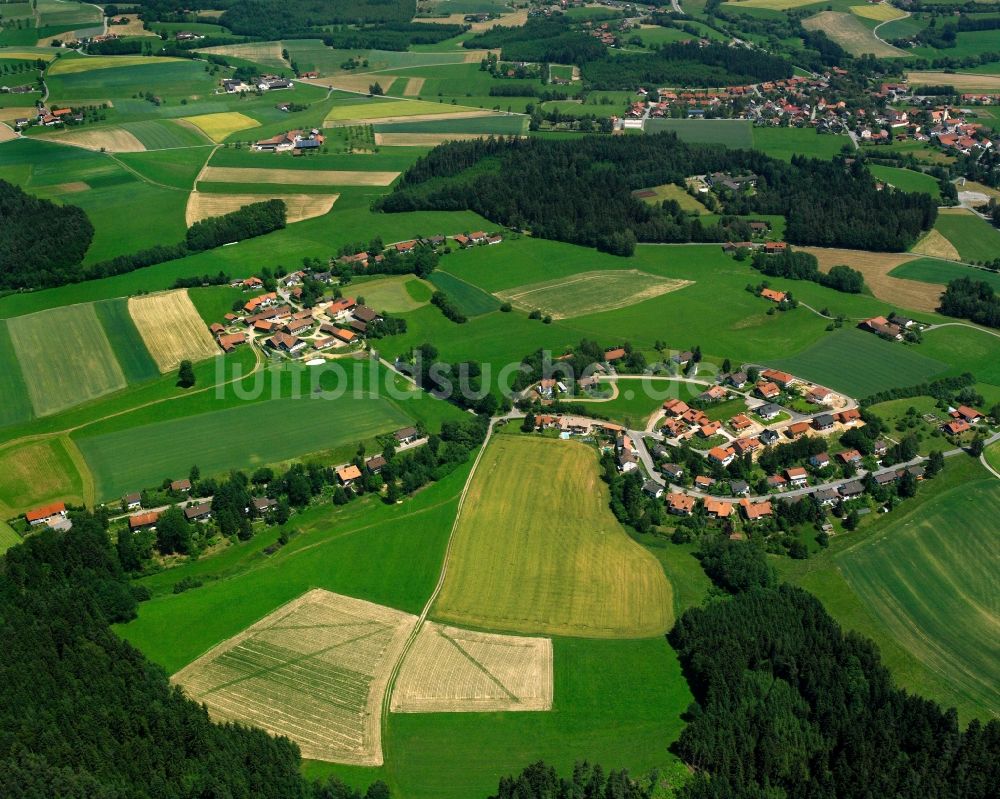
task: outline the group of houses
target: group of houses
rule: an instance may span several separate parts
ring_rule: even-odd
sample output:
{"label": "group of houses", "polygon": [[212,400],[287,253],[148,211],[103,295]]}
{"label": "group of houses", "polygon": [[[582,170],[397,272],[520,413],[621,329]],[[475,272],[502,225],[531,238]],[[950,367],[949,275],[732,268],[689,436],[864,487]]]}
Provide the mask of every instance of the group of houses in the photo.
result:
{"label": "group of houses", "polygon": [[482,231],[473,231],[469,233],[460,233],[448,237],[441,234],[396,242],[386,247],[384,251],[379,253],[364,250],[343,255],[336,259],[335,264],[351,267],[355,271],[363,272],[373,265],[381,264],[384,260],[386,251],[391,251],[400,256],[412,255],[419,247],[430,247],[436,249],[446,245],[449,238],[462,249],[482,245],[495,245],[503,242],[503,236],[499,232],[489,233]]}
{"label": "group of houses", "polygon": [[256,91],[264,92],[272,90],[293,89],[295,84],[287,78],[274,75],[261,75],[248,83],[238,78],[225,78],[220,81],[222,91],[228,94],[237,94]]}
{"label": "group of houses", "polygon": [[941,426],[941,430],[946,434],[950,436],[958,436],[969,431],[979,424],[984,418],[983,414],[973,408],[965,405],[960,405],[949,411],[950,420]]}
{"label": "group of houses", "polygon": [[892,311],[888,317],[878,316],[862,320],[857,326],[861,330],[875,334],[887,340],[894,341],[902,341],[906,336],[907,331],[919,329],[921,325],[916,321]]}
{"label": "group of houses", "polygon": [[313,129],[309,131],[297,130],[291,130],[266,139],[258,140],[254,145],[255,151],[280,153],[294,151],[295,153],[317,150],[323,145],[325,139],[320,129]]}

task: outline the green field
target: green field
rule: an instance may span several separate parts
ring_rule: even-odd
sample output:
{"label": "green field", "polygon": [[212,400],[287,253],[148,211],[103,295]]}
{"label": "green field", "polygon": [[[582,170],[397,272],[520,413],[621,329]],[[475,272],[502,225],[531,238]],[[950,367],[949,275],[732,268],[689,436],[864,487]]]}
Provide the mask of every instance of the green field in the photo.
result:
{"label": "green field", "polygon": [[[206,72],[203,65],[194,61],[184,60],[155,63],[146,57],[139,63],[129,66],[114,66],[112,61],[101,68],[95,68],[85,71],[64,71],[53,74],[50,69],[47,82],[53,98],[62,103],[115,100],[119,98],[132,98],[138,93],[149,92],[165,100],[171,106],[183,99],[189,102],[186,115],[197,113],[197,98],[212,95],[216,80]],[[140,100],[149,115],[154,116],[156,107],[147,101]],[[90,66],[90,59],[84,59],[82,64]],[[115,102],[116,109],[120,106]]]}
{"label": "green field", "polygon": [[893,269],[889,274],[890,276],[920,281],[928,283],[945,285],[952,280],[965,277],[977,281],[982,281],[991,285],[996,291],[1000,291],[1000,274],[982,269],[975,269],[946,261],[928,258],[922,258],[905,263]]}
{"label": "green field", "polygon": [[706,207],[684,189],[674,184],[665,184],[653,187],[634,192],[634,195],[645,202],[654,204],[669,200],[677,202],[684,211],[703,215],[709,213]]}
{"label": "green field", "polygon": [[363,298],[365,304],[377,310],[394,314],[417,309],[427,304],[431,294],[431,287],[422,281],[408,276],[391,276],[353,283],[351,290],[357,297]]}
{"label": "green field", "polygon": [[773,157],[789,161],[793,155],[802,155],[825,159],[829,159],[839,154],[845,144],[850,145],[850,138],[845,135],[820,134],[811,129],[807,128],[753,127],[753,147],[764,152]]}
{"label": "green field", "polygon": [[428,278],[435,288],[446,293],[466,316],[478,316],[498,309],[502,303],[495,297],[483,291],[477,287],[447,272],[436,270]]}
{"label": "green field", "polygon": [[1000,536],[993,520],[1000,511],[1000,482],[991,476],[960,485],[924,504],[918,513],[911,513],[890,523],[881,535],[840,555],[836,560],[846,579],[873,617],[914,656],[951,685],[963,702],[981,709],[986,719],[1000,712],[1000,700],[995,667],[1000,654],[1000,616],[996,603],[996,576],[1000,567]]}
{"label": "green field", "polygon": [[648,133],[656,133],[666,131],[675,133],[682,141],[721,144],[733,148],[750,148],[753,144],[753,130],[750,122],[745,120],[708,120],[663,118],[647,120],[644,130]]}
{"label": "green field", "polygon": [[0,556],[9,548],[20,543],[22,539],[5,521],[0,521]]}
{"label": "green field", "polygon": [[8,320],[10,335],[21,366],[30,399],[36,415],[47,415],[125,387],[126,380],[92,304],[69,306]]}
{"label": "green field", "polygon": [[27,421],[31,418],[33,413],[23,376],[22,369],[12,342],[7,321],[0,321],[0,427]]}
{"label": "green field", "polygon": [[878,165],[871,165],[868,170],[877,178],[900,190],[910,192],[921,192],[929,194],[937,199],[940,199],[940,188],[936,179],[929,175],[912,170]]}
{"label": "green field", "polygon": [[158,366],[149,353],[128,311],[126,298],[120,298],[94,304],[94,308],[126,379],[130,383],[158,377],[160,373]]}
{"label": "green field", "polygon": [[121,153],[116,156],[118,160],[136,173],[142,179],[188,192],[193,187],[195,179],[211,152],[210,147],[187,147],[182,149],[174,149],[133,153]]}
{"label": "green field", "polygon": [[72,444],[66,438],[52,438],[12,445],[0,451],[4,466],[0,476],[0,511],[5,519],[45,503],[60,500],[81,504],[85,501],[82,478],[73,459]]}
{"label": "green field", "polygon": [[885,389],[915,385],[943,372],[949,365],[922,354],[920,349],[887,342],[872,334],[852,329],[844,329],[830,334],[815,344],[794,356],[766,361],[767,365],[788,371],[793,374],[860,398]]}
{"label": "green field", "polygon": [[973,262],[990,261],[998,257],[1000,250],[1000,231],[969,211],[956,211],[947,213],[939,213],[935,228],[956,247],[963,260]]}
{"label": "green field", "polygon": [[134,135],[148,150],[173,149],[209,145],[210,141],[202,134],[174,120],[165,119],[163,120],[149,120],[124,124],[121,128]]}
{"label": "green field", "polygon": [[517,135],[526,132],[528,117],[521,115],[492,114],[479,117],[460,118],[449,120],[427,120],[408,122],[384,123],[375,123],[374,128],[377,133],[487,133],[501,135]]}
{"label": "green field", "polygon": [[626,535],[607,507],[607,492],[599,477],[595,451],[576,442],[500,435],[485,450],[458,521],[450,551],[446,580],[431,613],[436,619],[492,630],[608,638],[635,638],[663,633],[673,622],[671,588],[657,562]]}

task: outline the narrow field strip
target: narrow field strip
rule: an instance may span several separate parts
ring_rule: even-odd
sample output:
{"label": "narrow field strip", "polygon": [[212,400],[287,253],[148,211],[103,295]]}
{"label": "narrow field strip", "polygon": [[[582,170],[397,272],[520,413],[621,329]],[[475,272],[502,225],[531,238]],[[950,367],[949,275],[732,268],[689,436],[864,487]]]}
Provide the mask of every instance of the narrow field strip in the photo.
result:
{"label": "narrow field strip", "polygon": [[176,368],[182,359],[196,361],[217,355],[219,350],[185,289],[129,298],[128,310],[149,352],[163,373]]}
{"label": "narrow field strip", "polygon": [[202,172],[200,179],[205,182],[275,184],[322,186],[389,186],[399,175],[399,171],[374,171],[282,169],[221,167],[207,166]]}

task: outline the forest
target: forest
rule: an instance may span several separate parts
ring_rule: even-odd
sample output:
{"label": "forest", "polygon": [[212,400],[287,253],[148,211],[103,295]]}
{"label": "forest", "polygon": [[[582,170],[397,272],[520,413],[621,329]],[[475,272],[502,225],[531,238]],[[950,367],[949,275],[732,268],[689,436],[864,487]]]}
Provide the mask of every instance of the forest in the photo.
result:
{"label": "forest", "polygon": [[192,251],[200,251],[258,236],[284,228],[286,223],[286,206],[283,200],[273,199],[250,204],[222,216],[208,218],[197,222],[188,229],[186,237],[186,246]]}
{"label": "forest", "polygon": [[944,315],[966,319],[989,327],[1000,328],[1000,297],[994,291],[991,285],[984,281],[975,281],[970,278],[959,278],[948,283],[945,292],[941,295],[939,311]]}
{"label": "forest", "polygon": [[606,57],[606,47],[593,37],[580,30],[571,27],[566,19],[555,17],[547,19],[530,19],[523,27],[506,27],[498,25],[465,41],[462,46],[471,49],[501,49],[501,56],[503,60],[548,63],[578,64]]}
{"label": "forest", "polygon": [[789,164],[761,153],[685,143],[669,132],[652,135],[619,137],[585,137],[577,140],[501,139],[453,142],[440,145],[415,163],[398,182],[393,192],[377,201],[375,207],[386,212],[421,210],[471,210],[511,228],[529,230],[536,236],[595,247],[618,255],[631,255],[637,242],[731,241],[734,232],[717,225],[706,226],[670,201],[651,207],[631,195],[632,190],[681,181],[688,175],[721,172],[757,175],[755,192],[726,193],[726,213],[743,215],[755,213],[784,215],[787,219],[786,238],[790,243],[884,251],[903,251],[936,220],[936,206],[930,195],[877,189],[873,178],[860,162],[847,166],[841,158],[828,162],[795,156]]}
{"label": "forest", "polygon": [[296,33],[316,32],[316,27],[329,24],[409,22],[413,18],[416,8],[415,0],[339,0],[335,4],[321,0],[235,0],[227,9],[220,19],[220,23],[237,34],[273,39]]}
{"label": "forest", "polygon": [[819,271],[818,260],[814,255],[804,252],[796,252],[789,248],[782,253],[770,255],[757,251],[752,258],[752,267],[768,276],[781,277],[797,280],[807,280],[846,293],[862,293],[865,288],[864,278],[861,272],[845,265],[835,265],[827,274]]}
{"label": "forest", "polygon": [[37,288],[58,285],[80,279],[79,265],[83,259],[94,235],[94,228],[84,210],[72,205],[59,205],[26,193],[19,187],[0,179],[0,289]]}

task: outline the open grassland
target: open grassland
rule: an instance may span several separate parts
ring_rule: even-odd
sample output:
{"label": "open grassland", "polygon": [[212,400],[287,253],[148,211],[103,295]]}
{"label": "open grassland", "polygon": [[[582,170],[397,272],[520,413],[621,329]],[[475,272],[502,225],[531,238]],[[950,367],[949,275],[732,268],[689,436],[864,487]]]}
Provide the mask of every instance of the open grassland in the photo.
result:
{"label": "open grassland", "polygon": [[[165,150],[148,150],[144,153],[120,154],[117,159],[138,178],[168,187],[190,191],[211,150],[210,146],[204,145],[179,149],[173,148]],[[181,131],[186,129],[177,126]]]}
{"label": "open grassland", "polygon": [[995,259],[1000,253],[1000,231],[968,210],[962,209],[947,209],[940,212],[934,228],[956,247],[963,260],[971,262],[989,261]]}
{"label": "open grassland", "polygon": [[0,520],[0,556],[9,548],[18,544],[22,541],[21,537],[4,521]]}
{"label": "open grassland", "polygon": [[809,128],[753,127],[753,148],[761,151],[773,157],[789,161],[793,155],[803,155],[825,159],[830,159],[839,154],[846,143],[850,145],[850,138],[845,135],[820,134]]}
{"label": "open grassland", "polygon": [[456,526],[445,583],[432,611],[440,620],[489,629],[582,636],[624,638],[650,636],[664,632],[672,622],[671,588],[655,559],[627,537],[607,507],[607,493],[598,476],[598,465],[594,451],[578,443],[505,436],[493,440],[483,455]]}
{"label": "open grassland", "polygon": [[936,199],[940,199],[940,188],[937,179],[925,173],[909,169],[883,166],[879,165],[871,165],[868,170],[877,178],[900,190],[908,192],[920,192],[929,194]]}
{"label": "open grassland", "polygon": [[537,309],[544,315],[551,315],[553,319],[563,319],[622,308],[678,290],[690,285],[690,281],[674,280],[653,275],[636,270],[609,272],[586,272],[570,277],[522,286],[496,293],[500,299],[511,302],[514,306],[529,311]]}
{"label": "open grassland", "polygon": [[124,68],[136,66],[154,66],[167,63],[177,63],[181,59],[174,58],[131,55],[121,56],[89,56],[85,58],[61,58],[48,68],[47,72],[48,76],[75,74],[114,68]]}
{"label": "open grassland", "polygon": [[[112,61],[103,68],[78,70],[52,74],[50,69],[46,79],[53,101],[71,105],[97,104],[112,101],[117,113],[124,117],[129,116],[147,118],[154,113],[162,117],[176,110],[179,114],[193,111],[192,106],[183,107],[179,101],[186,99],[190,105],[212,94],[215,88],[215,80],[199,62],[185,59],[168,59],[142,58],[141,62],[130,66],[119,66],[112,62],[116,57],[109,57]],[[147,101],[135,97],[148,92],[167,101],[157,108]],[[90,64],[90,57],[72,63]]]}
{"label": "open grassland", "polygon": [[861,272],[875,297],[893,305],[917,311],[932,312],[937,308],[940,290],[892,275],[899,265],[916,258],[912,253],[881,253],[833,248],[802,247],[801,249],[816,256],[821,270],[827,273],[834,265],[847,265]]}
{"label": "open grassland", "polygon": [[282,43],[277,41],[270,42],[246,43],[216,46],[199,49],[197,52],[232,57],[279,69],[288,68],[290,64],[282,57]]}
{"label": "open grassland", "polygon": [[410,276],[391,276],[363,282],[353,282],[351,290],[356,296],[364,299],[364,304],[377,310],[392,313],[411,311],[426,305],[430,299],[431,289],[426,283]]}
{"label": "open grassland", "polygon": [[1000,91],[1000,74],[981,74],[970,72],[916,71],[909,71],[906,75],[910,83],[915,86],[928,85],[950,85],[960,92],[995,92]]}
{"label": "open grassland", "polygon": [[[911,248],[911,252],[922,255],[956,261],[961,260],[961,256],[953,244],[949,241],[936,229],[932,229]],[[892,272],[899,272],[897,268]]]}
{"label": "open grassland", "polygon": [[910,261],[894,269],[890,274],[902,278],[944,286],[952,280],[965,277],[973,280],[986,282],[992,286],[994,290],[1000,292],[1000,274],[990,271],[930,258],[922,258]]}
{"label": "open grassland", "polygon": [[466,316],[477,316],[497,310],[501,304],[497,298],[477,287],[449,273],[436,269],[428,278],[434,287],[446,293],[451,300],[455,303]]}
{"label": "open grassland", "polygon": [[905,56],[905,52],[876,39],[871,29],[867,27],[856,17],[849,13],[830,11],[823,11],[815,15],[802,20],[802,26],[809,30],[821,30],[830,38],[854,56],[872,54],[880,58]]}
{"label": "open grassland", "polygon": [[421,629],[412,647],[404,659],[391,699],[391,711],[413,713],[526,711],[551,710],[553,697],[553,657],[551,639],[513,636],[471,631],[427,622]]}
{"label": "open grassland", "polygon": [[283,184],[318,186],[388,186],[399,176],[399,172],[391,171],[365,171],[296,169],[238,168],[209,166],[202,172],[201,179],[207,182],[235,183]]}
{"label": "open grassland", "polygon": [[647,120],[644,129],[647,133],[674,132],[681,140],[689,142],[722,144],[732,148],[750,148],[753,144],[751,123],[745,120],[704,120],[663,118]]}
{"label": "open grassland", "polygon": [[47,438],[0,449],[0,458],[4,466],[0,473],[0,511],[5,519],[46,503],[59,500],[81,505],[85,500],[81,478],[68,448],[74,445],[62,438]]}
{"label": "open grassland", "polygon": [[[998,339],[990,331],[975,327],[968,323],[957,320],[948,325],[926,332],[920,348],[926,355],[946,362],[949,366],[946,374],[957,375],[967,371],[973,373],[979,381],[978,390],[985,395],[991,394],[990,387],[1000,387],[1000,360],[996,358]],[[1000,392],[999,388],[992,388],[992,392]],[[998,396],[993,401],[1000,401]]]}
{"label": "open grassland", "polygon": [[335,194],[268,194],[266,198],[259,194],[226,194],[192,191],[189,196],[185,218],[188,226],[206,218],[224,215],[250,204],[267,199],[279,199],[285,202],[288,224],[324,215],[332,209],[339,195]]}
{"label": "open grassland", "polygon": [[158,366],[150,354],[129,312],[127,298],[117,298],[93,304],[94,308],[127,381],[131,383],[143,381],[157,377],[160,373]]}
{"label": "open grassland", "polygon": [[126,381],[92,304],[84,304],[64,307],[7,320],[10,335],[20,363],[29,396],[36,415],[47,415],[125,387]]}
{"label": "open grassland", "polygon": [[183,121],[189,123],[209,137],[212,141],[221,142],[234,133],[252,128],[259,127],[260,123],[256,120],[239,112],[223,112],[184,117]]}
{"label": "open grassland", "polygon": [[246,723],[295,740],[307,758],[360,765],[382,765],[380,708],[390,674],[416,621],[415,616],[367,602],[317,589],[275,611],[240,634],[214,648],[171,678],[193,699],[207,705],[214,719]]}
{"label": "open grassland", "polygon": [[202,146],[208,145],[208,140],[200,128],[194,130],[179,120],[164,119],[160,120],[149,120],[127,123],[120,128],[129,133],[139,140],[146,150],[173,149]]}
{"label": "open grassland", "polygon": [[920,349],[885,341],[872,334],[853,329],[842,329],[828,335],[815,344],[794,356],[766,361],[767,365],[785,370],[795,375],[859,398],[887,389],[916,385],[942,373],[949,365],[922,354]]}
{"label": "open grassland", "polygon": [[146,148],[138,138],[128,131],[121,128],[108,127],[106,128],[94,128],[75,130],[64,130],[45,134],[43,138],[50,141],[77,146],[99,151],[105,150],[109,152],[143,152]]}
{"label": "open grassland", "polygon": [[153,422],[111,432],[92,435],[86,430],[77,441],[95,477],[99,498],[110,499],[136,487],[159,484],[165,477],[183,475],[196,463],[205,475],[222,473],[232,468],[250,468],[258,465],[280,463],[307,453],[321,452],[389,432],[411,422],[412,418],[388,401],[370,397],[355,397],[349,394],[335,399],[321,398],[281,399],[242,403],[233,407],[181,418]]}
{"label": "open grassland", "polygon": [[0,319],[0,427],[29,420],[33,413],[22,372],[22,368],[10,336],[8,322]]}
{"label": "open grassland", "polygon": [[886,22],[907,16],[905,13],[887,2],[881,2],[876,4],[870,4],[851,6],[850,9],[852,13],[858,16],[880,22]]}
{"label": "open grassland", "polygon": [[991,476],[955,487],[924,504],[919,513],[910,513],[887,526],[883,534],[838,556],[837,563],[849,585],[871,613],[914,657],[951,684],[962,700],[984,711],[984,719],[1000,715],[1000,692],[996,679],[996,665],[1000,657],[1000,612],[997,605],[997,575],[1000,568],[1000,534],[994,520],[1000,512],[1000,482]]}
{"label": "open grassland", "polygon": [[632,192],[636,197],[648,203],[654,204],[669,200],[677,202],[684,211],[700,214],[707,214],[708,210],[704,205],[682,188],[674,184],[666,184]]}
{"label": "open grassland", "polygon": [[190,299],[186,290],[178,290],[128,298],[128,310],[150,354],[163,372],[173,369],[183,360],[197,361],[218,354],[218,348]]}

